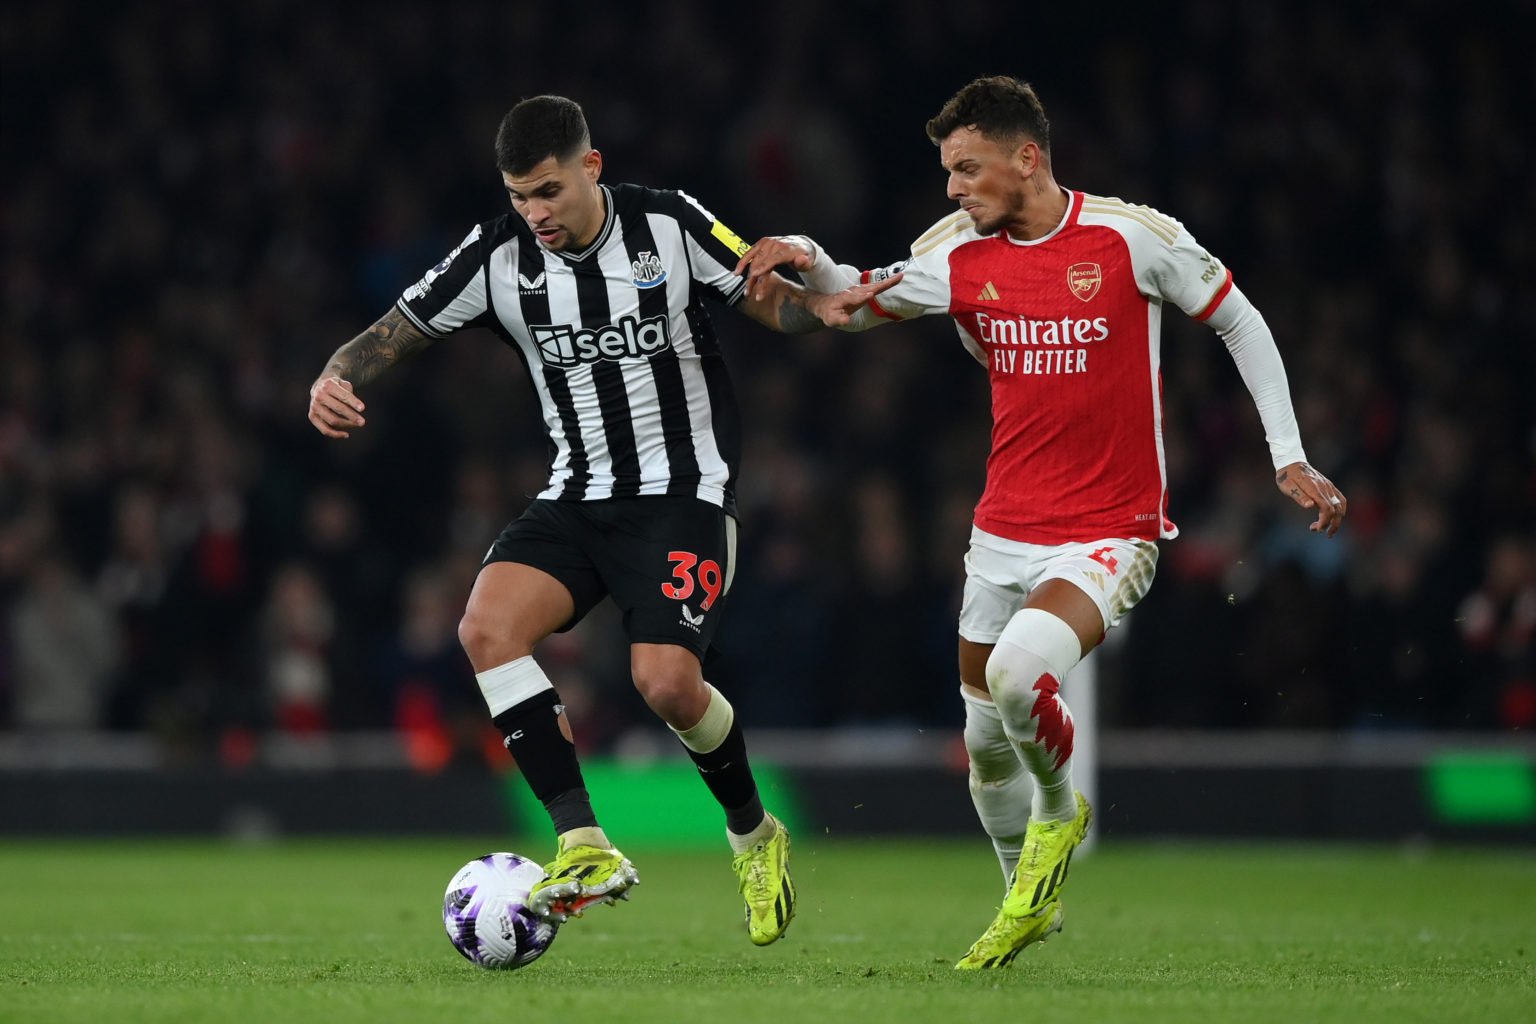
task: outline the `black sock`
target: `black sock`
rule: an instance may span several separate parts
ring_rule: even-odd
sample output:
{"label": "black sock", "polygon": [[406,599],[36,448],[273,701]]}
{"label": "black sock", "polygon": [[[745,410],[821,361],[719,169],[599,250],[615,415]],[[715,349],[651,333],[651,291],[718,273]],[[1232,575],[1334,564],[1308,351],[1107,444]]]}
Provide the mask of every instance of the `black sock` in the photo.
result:
{"label": "black sock", "polygon": [[597,826],[573,744],[562,733],[559,722],[562,706],[555,691],[551,689],[542,692],[495,717],[493,721],[505,738],[504,743],[533,792],[549,813],[557,835],[575,828]]}
{"label": "black sock", "polygon": [[728,829],[738,835],[746,835],[762,823],[765,814],[748,759],[744,736],[738,722],[734,721],[724,740],[713,752],[701,753],[685,747],[708,788],[725,811]]}

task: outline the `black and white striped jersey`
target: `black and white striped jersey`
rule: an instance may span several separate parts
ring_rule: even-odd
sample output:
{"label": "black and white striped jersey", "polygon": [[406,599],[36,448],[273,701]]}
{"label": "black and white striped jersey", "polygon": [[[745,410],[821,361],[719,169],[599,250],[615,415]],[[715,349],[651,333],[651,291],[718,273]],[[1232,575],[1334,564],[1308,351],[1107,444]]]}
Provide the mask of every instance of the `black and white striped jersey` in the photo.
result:
{"label": "black and white striped jersey", "polygon": [[741,450],[739,413],[717,340],[702,300],[707,296],[731,305],[742,299],[744,281],[731,272],[746,244],[687,193],[605,184],[606,216],[597,238],[582,252],[551,252],[540,245],[522,217],[513,212],[475,227],[457,248],[400,297],[399,306],[418,327],[435,338],[475,325],[491,328],[519,353],[539,399],[551,450],[549,482],[540,499],[586,500],[643,495],[692,495],[735,513],[734,491]]}

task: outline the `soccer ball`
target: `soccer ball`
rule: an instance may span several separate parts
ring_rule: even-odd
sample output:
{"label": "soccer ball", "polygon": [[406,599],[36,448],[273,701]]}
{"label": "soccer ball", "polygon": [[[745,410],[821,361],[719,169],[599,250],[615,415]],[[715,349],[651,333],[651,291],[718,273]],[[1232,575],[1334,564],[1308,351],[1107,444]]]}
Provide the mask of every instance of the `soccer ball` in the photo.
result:
{"label": "soccer ball", "polygon": [[474,963],[488,969],[515,969],[533,962],[546,952],[556,937],[557,926],[536,916],[526,905],[531,888],[545,877],[541,865],[513,853],[497,852],[470,861],[453,876],[445,892],[443,910],[445,928],[455,950]]}

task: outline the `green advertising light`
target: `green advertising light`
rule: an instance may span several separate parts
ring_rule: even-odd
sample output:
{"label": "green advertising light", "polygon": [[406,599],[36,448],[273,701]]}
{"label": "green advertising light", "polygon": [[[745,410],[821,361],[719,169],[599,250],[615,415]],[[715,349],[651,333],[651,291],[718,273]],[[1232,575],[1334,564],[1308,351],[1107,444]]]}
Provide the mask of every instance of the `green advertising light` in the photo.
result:
{"label": "green advertising light", "polygon": [[[606,834],[622,847],[710,848],[724,843],[724,817],[691,762],[665,761],[634,763],[605,760],[583,761],[582,772],[595,809]],[[764,805],[794,832],[801,819],[789,778],[771,766],[752,765]],[[505,792],[516,832],[541,835],[549,826],[543,807],[520,776],[512,772],[504,781]]]}
{"label": "green advertising light", "polygon": [[1536,764],[1526,756],[1513,753],[1452,753],[1436,755],[1425,765],[1426,785],[1431,807],[1436,818],[1443,823],[1461,825],[1482,825],[1527,824],[1536,821]]}

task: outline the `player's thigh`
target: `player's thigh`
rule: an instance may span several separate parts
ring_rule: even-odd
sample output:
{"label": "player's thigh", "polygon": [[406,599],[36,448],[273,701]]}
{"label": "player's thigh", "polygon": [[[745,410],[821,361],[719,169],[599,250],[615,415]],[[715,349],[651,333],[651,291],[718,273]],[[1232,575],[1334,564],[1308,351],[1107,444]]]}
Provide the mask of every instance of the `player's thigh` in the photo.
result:
{"label": "player's thigh", "polygon": [[504,561],[486,564],[477,576],[466,607],[465,619],[482,634],[498,634],[531,646],[572,621],[575,605],[569,589],[558,579],[544,571],[521,563]]}
{"label": "player's thigh", "polygon": [[504,529],[488,551],[466,608],[466,623],[484,634],[502,635],[531,644],[554,632],[568,630],[607,594],[589,551],[597,534],[577,504],[537,501]]}
{"label": "player's thigh", "polygon": [[702,670],[700,658],[690,648],[668,643],[639,642],[631,644],[631,670],[634,680],[674,680],[679,682],[696,680],[702,683]]}
{"label": "player's thigh", "polygon": [[962,683],[986,693],[985,666],[994,646],[1010,619],[1024,604],[1032,571],[1030,560],[1022,551],[1023,546],[1003,543],[977,529],[973,529],[970,546],[964,559],[965,577],[959,623],[959,669]]}
{"label": "player's thigh", "polygon": [[963,684],[983,693],[989,692],[986,682],[985,671],[987,661],[990,657],[995,645],[979,643],[965,639],[962,635],[958,640],[959,648],[958,655],[960,679]]}
{"label": "player's thigh", "polygon": [[994,645],[1014,613],[1022,606],[1031,584],[1033,568],[1028,556],[1020,551],[1024,546],[1000,540],[973,528],[971,542],[964,559],[965,576],[959,625],[960,639],[983,645]]}
{"label": "player's thigh", "polygon": [[1061,546],[1042,562],[1028,602],[1030,607],[1042,607],[1065,619],[1084,641],[1085,651],[1096,645],[1149,591],[1153,580],[1159,551],[1155,542],[1136,539],[1107,539],[1091,543]]}
{"label": "player's thigh", "polygon": [[1080,648],[1080,656],[1084,657],[1102,641],[1107,632],[1103,614],[1091,597],[1077,583],[1053,577],[1042,580],[1031,592],[1025,603],[1025,607],[1045,611],[1063,621],[1077,637]]}
{"label": "player's thigh", "polygon": [[702,659],[717,631],[735,571],[736,523],[723,509],[695,498],[658,496],[626,499],[609,510],[611,531],[597,562],[600,574],[622,614],[624,627],[632,645],[676,645]]}

